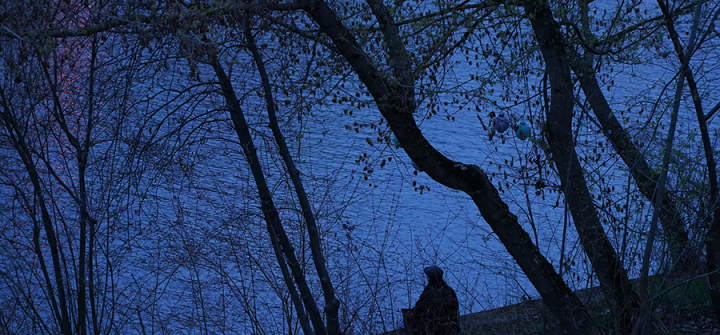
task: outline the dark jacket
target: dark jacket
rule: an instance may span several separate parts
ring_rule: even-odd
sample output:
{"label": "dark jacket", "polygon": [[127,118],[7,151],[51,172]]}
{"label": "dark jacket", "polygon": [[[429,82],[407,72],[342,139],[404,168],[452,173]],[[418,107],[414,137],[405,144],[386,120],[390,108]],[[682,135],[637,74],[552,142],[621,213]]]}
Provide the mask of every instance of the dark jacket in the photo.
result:
{"label": "dark jacket", "polygon": [[430,283],[426,286],[415,306],[407,313],[411,320],[409,320],[412,328],[412,334],[417,335],[454,335],[459,334],[460,330],[459,325],[459,303],[455,292],[444,280],[440,279]]}

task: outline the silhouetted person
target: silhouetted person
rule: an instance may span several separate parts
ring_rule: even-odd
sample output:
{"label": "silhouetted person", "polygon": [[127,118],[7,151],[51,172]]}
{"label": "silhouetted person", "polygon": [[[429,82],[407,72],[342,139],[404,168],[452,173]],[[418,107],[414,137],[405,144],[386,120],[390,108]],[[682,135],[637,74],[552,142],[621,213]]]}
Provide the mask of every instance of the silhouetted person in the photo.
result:
{"label": "silhouetted person", "polygon": [[414,335],[456,335],[460,333],[459,320],[459,303],[455,292],[443,279],[443,270],[434,265],[425,268],[424,271],[428,278],[428,283],[417,302],[415,306],[411,309],[406,309],[402,310],[406,329]]}

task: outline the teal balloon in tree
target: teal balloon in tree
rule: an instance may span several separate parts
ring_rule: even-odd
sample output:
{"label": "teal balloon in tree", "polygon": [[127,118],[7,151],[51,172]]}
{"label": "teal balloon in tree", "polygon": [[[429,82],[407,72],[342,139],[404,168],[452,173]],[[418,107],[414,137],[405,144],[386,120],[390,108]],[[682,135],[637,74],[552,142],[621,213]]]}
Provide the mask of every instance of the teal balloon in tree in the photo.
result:
{"label": "teal balloon in tree", "polygon": [[521,140],[525,140],[530,137],[531,133],[531,131],[530,126],[525,123],[525,121],[521,121],[517,127],[515,133],[517,137]]}

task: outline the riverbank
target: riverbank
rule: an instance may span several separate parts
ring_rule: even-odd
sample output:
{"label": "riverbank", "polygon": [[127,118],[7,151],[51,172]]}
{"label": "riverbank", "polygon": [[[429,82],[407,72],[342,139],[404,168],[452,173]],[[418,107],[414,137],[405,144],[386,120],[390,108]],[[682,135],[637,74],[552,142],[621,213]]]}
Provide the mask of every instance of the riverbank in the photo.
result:
{"label": "riverbank", "polygon": [[[707,293],[705,278],[692,281],[685,281],[672,285],[674,288],[657,297],[658,305],[653,314],[655,318],[654,324],[659,334],[677,335],[681,334],[694,335],[720,335],[720,325],[714,316]],[[478,334],[487,335],[554,335],[563,333],[556,323],[555,319],[540,299],[536,299],[498,308],[460,316],[460,322],[464,335]],[[612,330],[612,317],[606,306],[599,287],[596,287],[575,292],[586,305],[591,313],[602,327]],[[409,335],[403,328],[379,335]]]}

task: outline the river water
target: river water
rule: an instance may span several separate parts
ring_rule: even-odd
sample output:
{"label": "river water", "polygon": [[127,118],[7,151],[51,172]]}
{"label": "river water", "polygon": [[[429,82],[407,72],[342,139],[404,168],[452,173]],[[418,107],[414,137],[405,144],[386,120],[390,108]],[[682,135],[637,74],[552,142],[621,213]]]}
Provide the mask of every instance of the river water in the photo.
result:
{"label": "river water", "polygon": [[[289,100],[278,111],[284,121],[284,128],[322,230],[326,253],[346,322],[357,316],[367,321],[356,329],[359,333],[392,329],[401,323],[400,309],[412,306],[422,290],[425,280],[422,268],[435,263],[444,269],[446,280],[457,291],[463,314],[505,305],[538,296],[464,193],[447,189],[415,169],[400,147],[377,139],[379,130],[391,139],[392,135],[354,76],[337,76],[322,84],[326,93],[299,93],[306,100],[316,99],[309,110],[298,112],[304,100],[278,92],[277,101]],[[563,198],[555,189],[558,181],[539,147],[542,111],[527,87],[542,85],[540,73],[510,87],[498,81],[495,92],[465,102],[457,98],[482,86],[472,81],[470,75],[487,75],[487,64],[469,64],[463,56],[456,56],[441,89],[449,91],[438,95],[439,113],[428,119],[429,110],[422,106],[416,115],[422,132],[434,147],[453,160],[478,165],[491,174],[502,196],[547,257],[575,290],[596,285],[564,207]],[[190,287],[193,294],[204,291],[207,301],[186,305],[194,314],[205,305],[232,299],[244,300],[238,308],[250,308],[277,327],[289,304],[273,260],[247,168],[240,147],[224,113],[210,113],[223,104],[217,97],[206,96],[193,110],[207,112],[212,121],[204,143],[188,150],[199,157],[187,177],[175,177],[155,195],[158,220],[186,223],[176,225],[169,247],[202,249],[204,271],[189,268],[180,272]],[[638,194],[622,163],[581,106],[576,107],[579,151],[608,233],[633,275],[637,275],[651,208]],[[646,58],[642,65],[615,66],[606,78],[606,96],[637,141],[645,142],[650,161],[656,165],[669,116],[668,106],[649,112],[658,101],[663,105],[674,90],[662,90],[677,72],[676,60],[640,55]],[[303,262],[311,268],[301,219],[266,123],[262,98],[246,96],[243,101],[275,199]],[[511,131],[490,137],[491,113],[501,110],[514,121],[527,120],[532,126],[532,138],[522,141]],[[679,131],[682,151],[697,156],[699,145],[695,117],[686,98],[681,109]],[[256,73],[239,65],[234,71],[235,90],[241,94],[260,90]],[[516,88],[530,102],[512,107],[502,91]],[[703,162],[677,160],[676,166],[694,169]],[[308,78],[288,76],[288,82],[302,88]],[[280,52],[271,46],[264,50],[268,58]],[[253,317],[237,313],[236,317],[247,324]],[[167,300],[168,305],[185,295],[178,292]],[[189,251],[175,259],[188,263]],[[353,104],[332,102],[346,96]],[[247,56],[239,55],[239,64],[249,64]],[[212,77],[211,69],[201,67],[204,76]],[[561,269],[559,255],[563,254],[567,265]],[[656,253],[653,264],[659,264],[662,254]],[[318,287],[310,269],[310,283]],[[549,187],[535,188],[540,181]],[[714,101],[706,99],[708,110]],[[680,183],[679,175],[670,179]],[[198,219],[206,224],[194,226]],[[697,66],[713,67],[705,62]]]}

